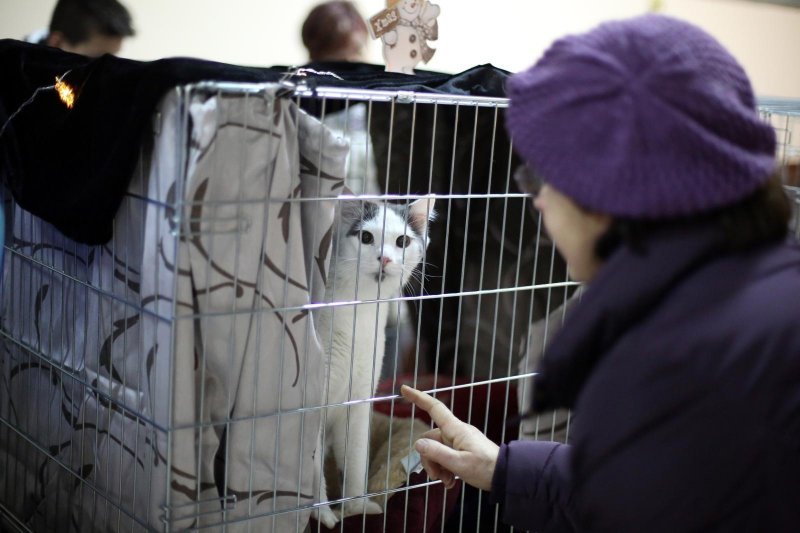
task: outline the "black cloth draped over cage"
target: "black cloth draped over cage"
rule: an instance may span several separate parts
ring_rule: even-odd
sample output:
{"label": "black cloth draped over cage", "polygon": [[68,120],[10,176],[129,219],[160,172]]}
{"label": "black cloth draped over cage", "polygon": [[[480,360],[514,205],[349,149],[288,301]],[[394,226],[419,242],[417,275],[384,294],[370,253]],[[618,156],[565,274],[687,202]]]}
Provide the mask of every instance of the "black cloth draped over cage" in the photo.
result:
{"label": "black cloth draped over cage", "polygon": [[[4,74],[0,87],[0,125],[39,88],[53,85],[55,78],[67,74],[64,80],[76,89],[75,106],[70,110],[60,101],[54,91],[40,95],[15,118],[2,138],[3,172],[16,201],[31,212],[51,222],[69,237],[88,244],[102,244],[110,239],[112,221],[136,164],[143,135],[152,123],[152,115],[161,97],[172,88],[198,81],[277,82],[285,76],[289,67],[253,68],[188,58],[171,58],[148,62],[134,61],[107,55],[94,60],[48,47],[11,40],[0,40],[0,68]],[[308,65],[321,70],[335,71],[342,79],[327,75],[307,75],[306,82],[330,86],[397,89],[458,94],[501,95],[506,73],[489,65],[478,67],[454,76],[428,72],[413,76],[384,72],[378,65],[332,63]]]}
{"label": "black cloth draped over cage", "polygon": [[[52,90],[43,92],[12,119],[0,141],[0,171],[16,202],[78,242],[101,245],[110,239],[114,218],[153,125],[153,114],[161,98],[171,89],[187,83],[212,80],[239,82],[274,82],[284,79],[290,67],[252,68],[187,58],[173,58],[144,63],[106,55],[94,60],[48,47],[1,39],[0,123],[4,123],[40,87],[52,85],[58,75],[76,89],[75,107],[68,109]],[[426,294],[458,294],[542,283],[564,278],[565,267],[557,255],[535,248],[536,225],[521,223],[528,214],[524,199],[499,197],[508,192],[508,176],[519,162],[511,156],[502,110],[494,107],[411,105],[377,102],[371,104],[370,133],[381,191],[391,194],[458,193],[460,197],[437,203],[438,222],[433,225],[425,272]],[[513,373],[512,363],[525,349],[528,319],[536,319],[567,296],[566,289],[543,289],[532,293],[504,292],[423,300],[414,314],[420,327],[420,361],[432,371],[438,354],[438,372],[498,377]],[[302,80],[310,86],[387,89],[475,96],[504,96],[504,82],[510,73],[486,64],[453,75],[422,71],[414,76],[384,72],[381,66],[349,63],[317,63],[306,67],[338,76],[308,73]],[[333,113],[347,105],[344,101],[303,99],[300,106],[315,116]]]}

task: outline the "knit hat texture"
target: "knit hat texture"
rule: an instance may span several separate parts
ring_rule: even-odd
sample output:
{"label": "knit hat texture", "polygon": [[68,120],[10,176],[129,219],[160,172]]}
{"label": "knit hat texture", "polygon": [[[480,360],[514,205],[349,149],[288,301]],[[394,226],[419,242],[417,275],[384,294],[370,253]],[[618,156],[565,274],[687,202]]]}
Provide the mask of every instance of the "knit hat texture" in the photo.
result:
{"label": "knit hat texture", "polygon": [[510,101],[506,121],[516,152],[547,182],[585,208],[614,216],[639,219],[659,219],[690,215],[729,205],[745,198],[766,181],[775,168],[775,135],[773,129],[759,118],[751,85],[742,67],[714,38],[690,23],[659,15],[644,16],[606,23],[585,34],[557,39],[534,66],[509,78],[507,85]]}

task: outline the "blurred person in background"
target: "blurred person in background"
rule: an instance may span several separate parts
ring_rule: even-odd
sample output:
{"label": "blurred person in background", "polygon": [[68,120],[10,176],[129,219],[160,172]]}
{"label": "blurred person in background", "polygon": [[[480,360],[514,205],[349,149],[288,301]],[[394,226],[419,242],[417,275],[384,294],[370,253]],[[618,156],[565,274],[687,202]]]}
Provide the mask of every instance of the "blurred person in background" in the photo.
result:
{"label": "blurred person in background", "polygon": [[70,52],[97,58],[104,54],[117,54],[120,50],[124,39],[135,34],[131,15],[124,5],[115,0],[59,0],[54,9],[48,29],[35,32],[26,37],[25,41],[51,46]]}
{"label": "blurred person in background", "polygon": [[309,13],[302,26],[301,34],[303,43],[308,52],[310,62],[329,62],[336,61],[365,62],[368,38],[368,30],[364,19],[353,4],[348,1],[334,0],[317,5]]}

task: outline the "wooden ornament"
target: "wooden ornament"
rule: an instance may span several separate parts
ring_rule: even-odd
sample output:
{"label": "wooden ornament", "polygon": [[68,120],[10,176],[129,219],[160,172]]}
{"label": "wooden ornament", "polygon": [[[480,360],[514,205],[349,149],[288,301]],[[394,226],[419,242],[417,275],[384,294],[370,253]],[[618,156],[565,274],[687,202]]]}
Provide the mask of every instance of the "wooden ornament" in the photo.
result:
{"label": "wooden ornament", "polygon": [[375,39],[379,38],[386,33],[393,30],[397,25],[399,18],[397,11],[393,8],[388,8],[372,16],[369,20],[369,30],[372,38]]}
{"label": "wooden ornament", "polygon": [[428,63],[437,50],[430,47],[428,42],[438,40],[438,23],[436,19],[440,13],[440,7],[425,0],[388,0],[386,8],[369,19],[369,30],[373,39],[381,38],[383,46],[383,55],[386,65],[386,71],[413,74],[415,66],[421,62]]}

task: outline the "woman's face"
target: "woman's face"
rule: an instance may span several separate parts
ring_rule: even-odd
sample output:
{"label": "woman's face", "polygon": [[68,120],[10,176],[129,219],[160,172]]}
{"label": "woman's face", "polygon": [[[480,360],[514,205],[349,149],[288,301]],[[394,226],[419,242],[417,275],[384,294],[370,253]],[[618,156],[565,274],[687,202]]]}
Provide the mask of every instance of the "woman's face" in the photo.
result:
{"label": "woman's face", "polygon": [[588,211],[580,207],[568,197],[547,184],[543,184],[532,205],[541,213],[545,228],[558,250],[567,262],[569,273],[572,279],[582,282],[588,282],[594,277],[602,264],[595,254],[595,245],[598,238],[608,230],[612,220],[610,216]]}

